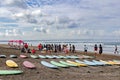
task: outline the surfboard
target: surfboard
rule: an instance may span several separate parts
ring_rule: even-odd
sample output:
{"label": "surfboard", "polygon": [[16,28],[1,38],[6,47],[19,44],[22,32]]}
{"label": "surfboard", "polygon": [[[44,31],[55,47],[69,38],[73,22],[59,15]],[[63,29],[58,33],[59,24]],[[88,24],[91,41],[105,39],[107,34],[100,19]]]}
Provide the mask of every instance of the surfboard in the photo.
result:
{"label": "surfboard", "polygon": [[61,59],[64,59],[65,57],[66,56],[59,55],[60,60]]}
{"label": "surfboard", "polygon": [[41,64],[47,67],[55,69],[58,68],[58,67],[46,61],[41,61]]}
{"label": "surfboard", "polygon": [[103,66],[107,64],[104,63],[96,60],[92,60],[92,63],[93,61],[96,65]]}
{"label": "surfboard", "polygon": [[117,63],[113,61],[109,60],[110,61],[106,61],[113,65],[117,65]]}
{"label": "surfboard", "polygon": [[70,66],[65,65],[55,61],[50,61],[50,63],[56,66],[60,67],[64,67],[65,68]]}
{"label": "surfboard", "polygon": [[47,58],[53,59],[54,57],[50,55],[46,55]]}
{"label": "surfboard", "polygon": [[66,62],[77,65],[78,66],[84,66],[82,67],[88,66],[86,64],[74,62],[74,61],[67,60]]}
{"label": "surfboard", "polygon": [[78,55],[79,59],[83,59],[85,57],[82,55]]}
{"label": "surfboard", "polygon": [[97,66],[97,64],[93,62],[87,60],[83,60],[84,63],[90,66]]}
{"label": "surfboard", "polygon": [[118,60],[114,60],[112,61],[116,63],[116,65],[120,65],[120,61]]}
{"label": "surfboard", "polygon": [[30,57],[36,59],[40,58],[36,55],[32,55],[31,53]]}
{"label": "surfboard", "polygon": [[10,55],[10,58],[17,58],[17,55]]}
{"label": "surfboard", "polygon": [[77,67],[77,65],[73,64],[63,61],[59,61],[61,64],[68,65],[68,66]]}
{"label": "surfboard", "polygon": [[6,60],[6,65],[9,67],[13,67],[14,68],[18,67],[17,63],[15,61],[11,60]]}
{"label": "surfboard", "polygon": [[26,68],[30,68],[31,69],[36,68],[34,64],[29,61],[24,61],[23,64]]}
{"label": "surfboard", "polygon": [[102,60],[99,61],[102,62],[106,64],[107,65],[114,65],[109,62]]}
{"label": "surfboard", "polygon": [[69,57],[73,59],[78,59],[80,57],[72,55]]}
{"label": "surfboard", "polygon": [[75,62],[85,64],[84,62],[79,60],[75,60]]}
{"label": "surfboard", "polygon": [[21,53],[20,58],[27,58],[27,56],[23,54],[22,55]]}
{"label": "surfboard", "polygon": [[66,59],[70,59],[72,57],[70,55],[66,55],[65,57]]}
{"label": "surfboard", "polygon": [[60,57],[56,55],[52,55],[54,59],[59,59]]}
{"label": "surfboard", "polygon": [[84,59],[89,59],[94,58],[96,57],[84,55],[83,56]]}
{"label": "surfboard", "polygon": [[20,70],[19,70],[0,70],[0,75],[7,75],[20,74],[24,72]]}
{"label": "surfboard", "polygon": [[6,55],[0,55],[0,58],[6,58]]}
{"label": "surfboard", "polygon": [[39,55],[39,58],[43,58],[43,59],[47,58],[47,57],[43,55]]}

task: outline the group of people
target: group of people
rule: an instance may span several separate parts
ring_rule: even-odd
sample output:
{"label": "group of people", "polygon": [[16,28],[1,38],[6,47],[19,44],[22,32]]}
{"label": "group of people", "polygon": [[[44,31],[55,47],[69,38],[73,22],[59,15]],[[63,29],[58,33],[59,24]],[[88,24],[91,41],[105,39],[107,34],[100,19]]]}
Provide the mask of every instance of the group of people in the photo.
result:
{"label": "group of people", "polygon": [[44,44],[44,45],[40,43],[40,45],[39,43],[37,47],[39,48],[37,49],[41,51],[45,49],[47,53],[48,51],[48,53],[51,52],[49,53],[53,52],[57,53],[58,52],[62,52],[69,53],[70,52],[75,53],[75,46],[70,44],[69,43],[69,47],[68,49],[68,44],[62,44],[64,45],[58,44]]}
{"label": "group of people", "polygon": [[23,47],[21,49],[21,53],[30,53],[35,54],[36,52],[37,51],[33,48],[31,49],[29,48],[27,43],[24,43]]}
{"label": "group of people", "polygon": [[[37,47],[40,52],[43,50],[44,50],[48,53],[49,51],[50,53],[53,52],[57,53],[58,52],[71,53],[75,53],[76,49],[75,51],[75,45],[71,45],[70,43],[68,48],[68,44],[62,44],[64,45],[58,44],[40,44],[42,43],[38,44],[38,46]],[[36,49],[33,47],[32,49],[28,48],[28,44],[26,43],[25,42],[22,48],[21,47],[21,52],[24,53],[30,53],[35,54],[36,53]],[[99,53],[101,55],[103,52],[103,48],[101,44],[99,44],[99,47],[96,43],[94,46],[94,52],[96,57],[97,53]],[[87,54],[88,50],[88,48],[85,44],[84,46],[84,53]],[[119,54],[118,49],[116,44],[115,47],[114,53],[116,54],[117,53],[118,55],[118,52]]]}
{"label": "group of people", "polygon": [[[36,49],[33,47],[32,49],[30,48],[29,47],[27,43],[24,43],[21,49],[21,53],[30,53],[35,54],[37,49],[38,50],[39,50],[41,54],[43,50],[44,51],[46,52],[44,53],[50,53],[55,52],[55,53],[59,52],[63,52],[67,54],[68,53],[75,53],[75,45],[71,45],[70,43],[68,48],[68,44],[62,44],[64,45],[58,44],[40,44],[42,43],[38,44],[38,45]],[[31,45],[31,47],[32,47],[32,46]]]}
{"label": "group of people", "polygon": [[[95,57],[98,52],[100,55],[103,53],[103,49],[101,44],[100,43],[98,48],[97,44],[95,44],[94,47]],[[84,53],[87,54],[88,48],[85,44],[84,47]]]}

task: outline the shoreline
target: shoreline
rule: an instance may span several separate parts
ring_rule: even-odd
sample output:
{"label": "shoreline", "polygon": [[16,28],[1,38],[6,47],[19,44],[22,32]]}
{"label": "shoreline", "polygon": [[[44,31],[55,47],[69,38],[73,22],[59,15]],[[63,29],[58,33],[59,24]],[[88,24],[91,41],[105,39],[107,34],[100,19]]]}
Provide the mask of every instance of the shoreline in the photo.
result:
{"label": "shoreline", "polygon": [[[114,54],[108,53],[104,53],[104,52],[100,55],[104,55],[108,56],[106,55],[115,56],[120,56],[120,52],[119,54],[116,54],[112,53]],[[0,44],[0,47],[11,48],[6,44]],[[80,50],[76,50],[77,53],[81,53],[84,54],[84,51]],[[87,55],[91,54],[94,55],[94,51],[88,51],[88,54]],[[29,46],[30,50],[31,49],[34,47],[36,50],[37,48],[37,46]],[[98,55],[100,54],[98,53],[97,53]]]}

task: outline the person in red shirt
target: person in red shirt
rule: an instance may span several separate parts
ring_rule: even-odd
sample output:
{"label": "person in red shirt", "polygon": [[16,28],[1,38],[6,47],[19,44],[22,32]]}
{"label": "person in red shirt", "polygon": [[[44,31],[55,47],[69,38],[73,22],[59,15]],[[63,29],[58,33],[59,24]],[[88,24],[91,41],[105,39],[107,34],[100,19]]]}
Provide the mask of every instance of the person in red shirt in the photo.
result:
{"label": "person in red shirt", "polygon": [[36,52],[37,51],[33,48],[31,51],[32,54],[35,54]]}
{"label": "person in red shirt", "polygon": [[39,44],[38,47],[38,48],[41,52],[42,48],[42,44]]}
{"label": "person in red shirt", "polygon": [[24,45],[25,49],[29,48],[28,47],[28,44],[26,42]]}
{"label": "person in red shirt", "polygon": [[24,43],[24,47],[27,54],[28,48],[28,44],[26,43]]}

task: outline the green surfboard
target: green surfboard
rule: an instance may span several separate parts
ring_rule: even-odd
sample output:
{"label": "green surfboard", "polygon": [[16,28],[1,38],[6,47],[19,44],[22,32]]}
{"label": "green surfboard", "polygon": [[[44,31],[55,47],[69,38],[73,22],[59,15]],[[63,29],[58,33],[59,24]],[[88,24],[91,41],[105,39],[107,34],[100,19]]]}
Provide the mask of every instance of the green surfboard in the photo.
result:
{"label": "green surfboard", "polygon": [[20,74],[24,72],[20,70],[19,70],[0,70],[0,75],[9,75]]}
{"label": "green surfboard", "polygon": [[58,61],[61,63],[65,65],[72,66],[72,67],[76,67],[78,66],[73,64],[63,61]]}
{"label": "green surfboard", "polygon": [[61,67],[70,67],[67,65],[65,65],[55,61],[50,61],[50,63],[56,66]]}

